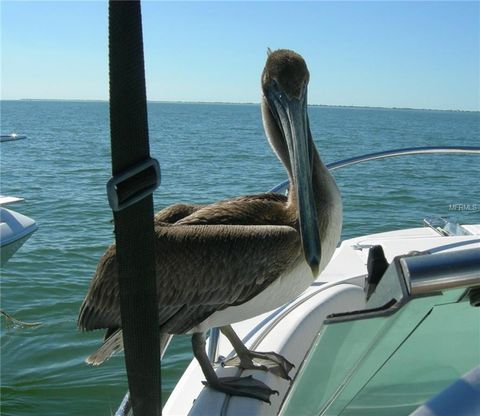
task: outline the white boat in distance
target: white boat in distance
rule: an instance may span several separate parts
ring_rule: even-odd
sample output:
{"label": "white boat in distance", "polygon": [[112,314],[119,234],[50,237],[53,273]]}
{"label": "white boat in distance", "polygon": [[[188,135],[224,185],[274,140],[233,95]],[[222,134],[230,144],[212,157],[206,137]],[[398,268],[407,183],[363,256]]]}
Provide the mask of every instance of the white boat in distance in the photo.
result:
{"label": "white boat in distance", "polygon": [[13,255],[37,229],[38,227],[34,220],[24,215],[10,209],[4,208],[5,205],[23,201],[23,199],[21,198],[0,195],[0,250],[1,266],[4,266]]}
{"label": "white boat in distance", "polygon": [[26,135],[18,134],[14,132],[13,132],[9,134],[4,134],[0,135],[0,142],[13,141],[24,139],[28,138],[27,137]]}

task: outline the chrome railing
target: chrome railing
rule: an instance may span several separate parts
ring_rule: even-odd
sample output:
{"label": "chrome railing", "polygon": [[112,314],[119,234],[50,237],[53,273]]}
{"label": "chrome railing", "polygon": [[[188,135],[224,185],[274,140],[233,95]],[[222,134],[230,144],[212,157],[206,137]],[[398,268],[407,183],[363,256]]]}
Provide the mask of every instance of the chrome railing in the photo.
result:
{"label": "chrome railing", "polygon": [[[325,166],[331,171],[364,162],[394,157],[424,154],[480,154],[480,147],[476,146],[431,146],[427,147],[414,147],[389,150],[361,155],[331,163]],[[288,179],[273,188],[269,192],[284,193],[288,188]]]}

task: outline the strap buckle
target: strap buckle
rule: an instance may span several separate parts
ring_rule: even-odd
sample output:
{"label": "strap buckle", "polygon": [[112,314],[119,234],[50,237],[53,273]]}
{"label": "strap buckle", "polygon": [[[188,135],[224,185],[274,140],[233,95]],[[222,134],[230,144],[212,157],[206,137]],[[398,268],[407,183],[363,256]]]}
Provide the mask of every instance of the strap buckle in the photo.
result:
{"label": "strap buckle", "polygon": [[152,157],[135,164],[110,178],[106,185],[108,201],[111,208],[114,212],[120,211],[132,205],[153,193],[160,184],[161,180],[161,175],[159,162]]}

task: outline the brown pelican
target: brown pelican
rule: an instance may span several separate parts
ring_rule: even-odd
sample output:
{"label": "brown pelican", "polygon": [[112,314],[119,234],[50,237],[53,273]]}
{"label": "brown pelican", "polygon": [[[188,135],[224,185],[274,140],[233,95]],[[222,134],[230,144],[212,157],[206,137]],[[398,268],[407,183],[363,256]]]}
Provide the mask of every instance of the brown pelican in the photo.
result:
{"label": "brown pelican", "polygon": [[[192,333],[193,352],[200,364],[209,386],[224,393],[257,398],[268,402],[274,391],[252,377],[218,378],[206,355],[204,332],[211,327],[220,327],[232,344],[239,357],[234,360],[240,367],[269,370],[287,379],[292,365],[278,354],[249,351],[229,325],[281,306],[303,292],[330,260],[340,237],[342,214],[341,198],[334,180],[320,159],[311,135],[307,110],[307,88],[309,73],[305,62],[301,56],[291,50],[277,50],[269,53],[261,81],[263,93],[261,105],[264,127],[271,146],[288,171],[290,186],[289,197],[271,193],[239,197],[207,205],[174,205],[159,212],[155,218],[159,317],[163,346],[169,334]],[[96,365],[122,346],[120,313],[115,246],[111,246],[100,261],[79,314],[78,325],[83,330],[108,328],[105,344],[87,360]]]}

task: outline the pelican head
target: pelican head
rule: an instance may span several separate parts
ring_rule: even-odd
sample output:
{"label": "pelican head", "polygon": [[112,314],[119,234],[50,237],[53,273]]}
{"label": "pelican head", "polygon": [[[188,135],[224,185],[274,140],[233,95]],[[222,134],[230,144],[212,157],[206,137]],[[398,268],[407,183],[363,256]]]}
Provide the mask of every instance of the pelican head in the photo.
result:
{"label": "pelican head", "polygon": [[298,54],[289,50],[277,50],[269,53],[262,77],[262,87],[264,98],[262,103],[265,127],[270,143],[288,170],[290,182],[290,191],[295,199],[297,205],[300,234],[305,258],[315,276],[318,272],[321,255],[321,249],[318,220],[312,183],[312,174],[315,149],[310,131],[307,110],[307,87],[309,79],[309,73],[304,59]]}

